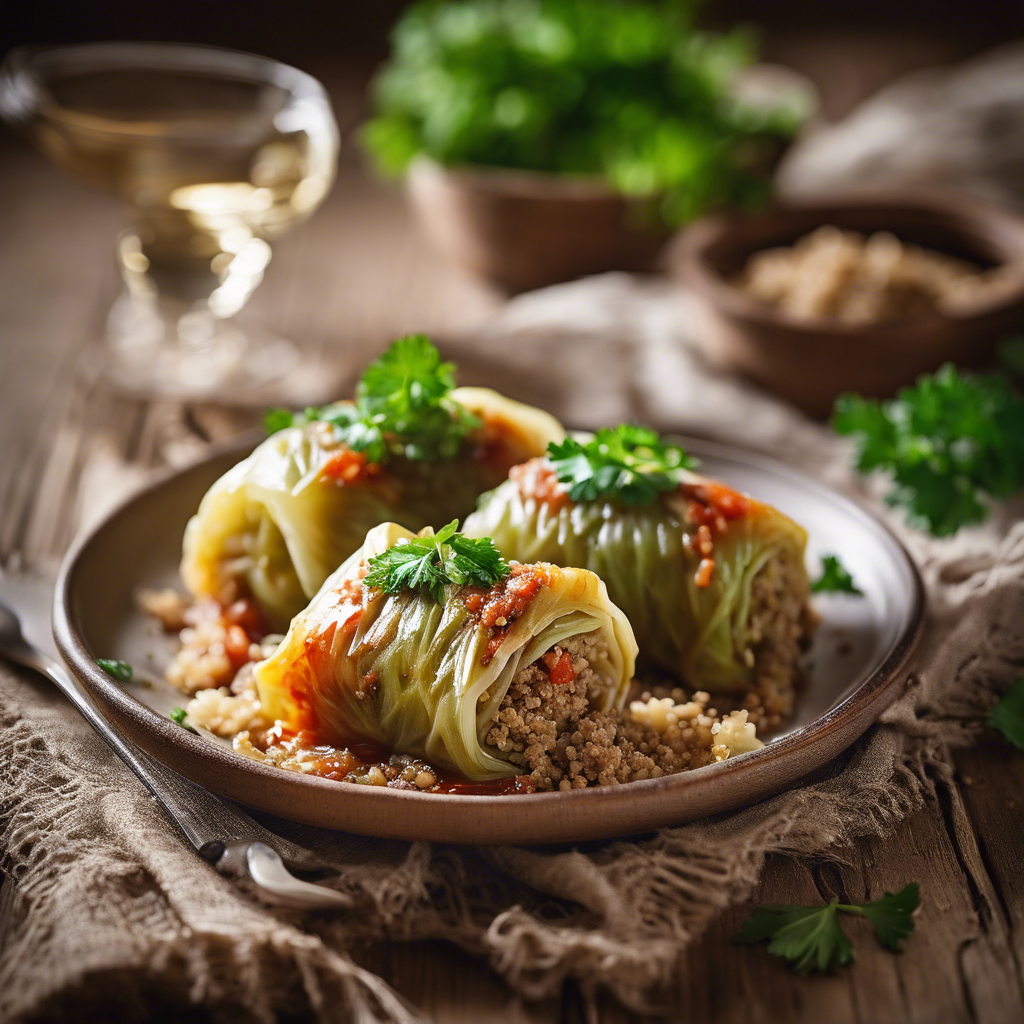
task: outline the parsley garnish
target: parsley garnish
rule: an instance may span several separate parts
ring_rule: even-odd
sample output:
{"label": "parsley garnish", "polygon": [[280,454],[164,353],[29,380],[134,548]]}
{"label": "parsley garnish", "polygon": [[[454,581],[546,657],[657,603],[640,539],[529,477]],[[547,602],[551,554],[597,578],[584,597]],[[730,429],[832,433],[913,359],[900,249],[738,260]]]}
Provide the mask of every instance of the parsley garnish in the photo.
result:
{"label": "parsley garnish", "polygon": [[186,730],[196,735],[199,735],[197,730],[190,725],[186,723],[187,712],[182,707],[174,707],[167,717]]}
{"label": "parsley garnish", "polygon": [[263,424],[266,434],[272,435],[295,424],[296,416],[290,410],[283,408],[271,408],[264,411]]}
{"label": "parsley garnish", "polygon": [[901,390],[893,401],[881,402],[847,394],[837,400],[833,422],[837,433],[859,435],[856,466],[863,474],[878,470],[889,472],[895,484],[885,500],[891,505],[902,506],[911,525],[927,528],[934,536],[950,536],[964,526],[983,521],[989,513],[982,496],[1005,498],[1024,487],[1024,399],[1015,394],[1005,376],[960,376],[950,363],[933,375],[922,375],[914,387]]}
{"label": "parsley garnish", "polygon": [[834,901],[821,907],[763,906],[756,909],[733,938],[737,944],[753,944],[770,939],[768,951],[786,960],[797,972],[804,973],[814,971],[830,973],[853,960],[853,950],[842,929],[839,919],[839,913],[857,914],[871,922],[879,942],[888,949],[899,953],[902,943],[914,930],[913,913],[920,904],[919,885],[912,882],[897,894],[886,893],[882,898],[864,905],[844,905]]}
{"label": "parsley garnish", "polygon": [[133,669],[131,665],[121,660],[97,659],[98,666],[109,675],[118,680],[123,682],[130,681],[133,676]]}
{"label": "parsley garnish", "polygon": [[848,593],[853,595],[862,596],[863,592],[856,586],[851,575],[836,555],[823,555],[821,559],[822,575],[812,585],[811,589],[813,593],[833,592]]}
{"label": "parsley garnish", "polygon": [[640,425],[622,424],[614,428],[602,428],[588,441],[582,443],[572,438],[548,445],[548,458],[559,481],[568,485],[569,498],[575,502],[595,500],[600,497],[612,497],[626,505],[644,505],[653,502],[659,493],[675,489],[682,480],[683,472],[699,464],[680,447],[664,443],[655,431]]}
{"label": "parsley garnish", "polygon": [[998,730],[1019,749],[1024,750],[1024,678],[1018,678],[1011,685],[1007,692],[991,711],[988,718],[988,724]]}
{"label": "parsley garnish", "polygon": [[438,603],[443,599],[445,586],[449,584],[492,586],[508,575],[510,568],[497,551],[491,538],[472,539],[457,533],[457,519],[433,535],[400,541],[393,547],[369,560],[369,569],[363,581],[366,586],[392,594],[408,589],[428,591]]}
{"label": "parsley garnish", "polygon": [[455,385],[453,364],[441,361],[439,352],[424,335],[411,335],[397,340],[374,362],[367,367],[357,387],[355,402],[306,409],[301,415],[278,409],[267,410],[264,426],[272,433],[285,427],[319,420],[332,424],[342,440],[353,450],[362,452],[370,462],[382,462],[391,454],[411,459],[435,461],[453,458],[459,451],[467,434],[480,425],[480,421],[448,396]]}

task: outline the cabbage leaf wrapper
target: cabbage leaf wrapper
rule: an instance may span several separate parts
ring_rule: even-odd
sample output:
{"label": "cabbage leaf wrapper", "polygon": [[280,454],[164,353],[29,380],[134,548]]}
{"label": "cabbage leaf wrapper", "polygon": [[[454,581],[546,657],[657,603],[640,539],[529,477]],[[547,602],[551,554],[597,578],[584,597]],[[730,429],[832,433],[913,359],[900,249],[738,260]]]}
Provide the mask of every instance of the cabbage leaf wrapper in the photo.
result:
{"label": "cabbage leaf wrapper", "polygon": [[480,494],[498,485],[513,465],[543,453],[549,442],[563,439],[565,431],[551,415],[483,388],[456,388],[449,397],[482,421],[454,459],[419,462],[396,456],[376,465],[335,439],[329,423],[315,422],[278,431],[213,485],[186,529],[180,575],[194,597],[208,596],[226,605],[241,596],[255,599],[270,630],[283,631],[338,566],[361,545],[370,527],[393,520],[413,530],[441,526],[472,511]]}
{"label": "cabbage leaf wrapper", "polygon": [[[781,512],[714,481],[688,472],[678,489],[664,493],[647,506],[625,506],[607,499],[573,503],[545,458],[512,469],[509,480],[481,499],[478,510],[465,521],[464,532],[469,537],[491,537],[504,559],[588,568],[605,582],[611,600],[627,614],[640,647],[639,668],[665,671],[699,690],[743,694],[756,679],[776,633],[803,640],[810,624],[807,602],[809,588],[804,562],[806,531]],[[796,673],[797,642],[778,643],[779,651],[785,645],[789,679]]]}
{"label": "cabbage leaf wrapper", "polygon": [[590,666],[599,682],[587,691],[591,706],[600,710],[623,707],[633,672],[637,647],[626,616],[612,604],[602,581],[588,571],[543,565],[514,567],[510,577],[491,588],[446,586],[443,602],[420,590],[388,594],[363,586],[366,560],[415,535],[390,522],[370,531],[363,546],[329,579],[308,608],[293,620],[290,630],[274,654],[256,668],[256,680],[263,713],[291,732],[336,746],[366,745],[425,758],[433,765],[478,781],[502,779],[522,772],[482,741],[515,677],[560,643],[578,635],[594,634],[598,654]]}

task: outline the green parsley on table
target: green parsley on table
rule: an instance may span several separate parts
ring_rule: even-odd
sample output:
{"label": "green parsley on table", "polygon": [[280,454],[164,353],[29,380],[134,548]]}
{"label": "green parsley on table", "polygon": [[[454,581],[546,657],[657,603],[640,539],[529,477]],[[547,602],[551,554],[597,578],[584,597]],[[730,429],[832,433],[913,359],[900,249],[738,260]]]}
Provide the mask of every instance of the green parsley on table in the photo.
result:
{"label": "green parsley on table", "polygon": [[836,555],[830,554],[821,556],[821,575],[812,585],[811,589],[813,593],[835,592],[862,596],[863,592],[856,586],[850,573],[842,564]]}
{"label": "green parsley on table", "polygon": [[769,198],[769,167],[809,112],[807,98],[792,92],[771,105],[744,102],[733,87],[737,75],[755,58],[749,34],[698,32],[692,24],[693,3],[656,4],[619,0],[423,0],[407,9],[392,35],[392,56],[374,81],[375,116],[362,128],[361,141],[385,174],[401,174],[420,153],[445,166],[481,165],[596,178],[628,196],[647,201],[664,222],[677,225],[716,205],[753,205]]}
{"label": "green parsley on table", "polygon": [[902,942],[914,931],[913,914],[921,902],[918,883],[910,883],[897,894],[886,893],[882,898],[863,905],[845,905],[834,901],[821,907],[761,906],[753,912],[732,940],[738,944],[753,944],[769,940],[768,952],[786,960],[792,968],[801,973],[812,972],[831,973],[839,966],[850,963],[854,957],[852,947],[841,927],[839,915],[843,913],[862,916],[872,924],[878,941],[893,952],[900,952]]}
{"label": "green parsley on table", "polygon": [[130,681],[133,676],[133,669],[131,665],[121,660],[101,659],[97,659],[98,666],[105,672],[112,677],[122,682]]}
{"label": "green parsley on table", "polygon": [[391,594],[407,590],[427,590],[438,603],[443,599],[445,585],[464,585],[493,586],[509,574],[510,568],[497,551],[491,538],[472,539],[457,533],[457,520],[450,523],[435,534],[402,541],[368,561],[369,570],[363,580],[366,586]]}
{"label": "green parsley on table", "polygon": [[1024,750],[1024,678],[1018,678],[1011,685],[1007,692],[991,711],[988,718],[988,724],[998,730],[1019,749]]}
{"label": "green parsley on table", "polygon": [[681,448],[664,442],[654,430],[634,424],[622,424],[613,428],[602,428],[589,440],[582,442],[572,438],[548,445],[548,458],[559,482],[567,485],[570,499],[577,502],[590,501],[605,497],[613,498],[625,505],[643,505],[652,503],[659,494],[677,488],[685,472],[699,464]]}
{"label": "green parsley on table", "polygon": [[882,470],[890,475],[894,484],[885,501],[903,508],[909,523],[941,537],[954,534],[962,527],[983,521],[988,515],[985,497],[1006,498],[1024,488],[1024,398],[1016,394],[1005,375],[963,376],[949,363],[934,374],[921,376],[914,387],[902,389],[894,400],[882,402],[851,394],[839,397],[832,422],[837,433],[857,436],[856,466],[863,474]]}
{"label": "green parsley on table", "polygon": [[342,441],[354,450],[362,452],[369,462],[380,463],[393,454],[409,459],[434,461],[452,458],[459,452],[467,435],[481,423],[448,395],[455,386],[454,364],[442,361],[436,347],[424,335],[410,335],[397,340],[375,361],[369,365],[357,387],[355,402],[306,409],[301,415],[282,409],[271,409],[265,414],[264,424],[269,434],[293,425],[301,426],[313,420],[331,423]]}

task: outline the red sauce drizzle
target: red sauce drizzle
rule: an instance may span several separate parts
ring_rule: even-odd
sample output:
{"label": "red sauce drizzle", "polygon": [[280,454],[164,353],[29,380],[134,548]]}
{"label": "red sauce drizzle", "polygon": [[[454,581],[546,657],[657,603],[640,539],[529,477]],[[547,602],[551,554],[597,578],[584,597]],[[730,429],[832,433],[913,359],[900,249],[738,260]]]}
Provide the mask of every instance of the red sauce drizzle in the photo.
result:
{"label": "red sauce drizzle", "polygon": [[306,751],[315,756],[304,760],[310,774],[342,782],[353,782],[352,776],[358,774],[364,775],[375,767],[388,779],[386,785],[393,788],[412,789],[423,792],[469,795],[505,795],[535,792],[536,786],[527,774],[503,779],[480,781],[472,780],[452,771],[441,771],[423,762],[418,762],[413,770],[429,772],[435,778],[432,785],[422,788],[403,778],[401,770],[391,763],[390,752],[384,747],[372,743],[356,744],[338,748],[321,743],[313,730],[290,730],[280,722],[264,733],[262,743],[264,749],[274,746],[287,746],[291,752]]}
{"label": "red sauce drizzle", "polygon": [[480,661],[484,665],[489,664],[517,618],[520,617],[541,587],[550,583],[550,575],[541,567],[512,563],[510,574],[502,581],[491,588],[468,587],[463,590],[461,598],[465,606],[489,632],[486,650]]}
{"label": "red sauce drizzle", "polygon": [[712,580],[715,562],[713,557],[716,537],[728,529],[730,521],[750,514],[754,504],[751,498],[719,482],[702,478],[682,483],[676,493],[668,497],[670,501],[677,496],[683,500],[682,516],[685,522],[696,527],[696,535],[687,541],[701,557],[694,578],[696,585],[702,588],[709,586]]}
{"label": "red sauce drizzle", "polygon": [[323,477],[347,484],[363,483],[381,474],[381,465],[368,462],[364,454],[343,446],[331,454],[323,466],[321,472]]}
{"label": "red sauce drizzle", "polygon": [[529,775],[514,776],[509,778],[483,781],[469,780],[455,773],[446,773],[434,772],[437,781],[429,792],[464,795],[487,795],[494,796],[532,793],[536,791],[536,787]]}
{"label": "red sauce drizzle", "polygon": [[549,461],[543,457],[539,457],[513,467],[508,474],[523,500],[533,499],[536,503],[547,505],[553,513],[571,503],[565,487],[558,479]]}

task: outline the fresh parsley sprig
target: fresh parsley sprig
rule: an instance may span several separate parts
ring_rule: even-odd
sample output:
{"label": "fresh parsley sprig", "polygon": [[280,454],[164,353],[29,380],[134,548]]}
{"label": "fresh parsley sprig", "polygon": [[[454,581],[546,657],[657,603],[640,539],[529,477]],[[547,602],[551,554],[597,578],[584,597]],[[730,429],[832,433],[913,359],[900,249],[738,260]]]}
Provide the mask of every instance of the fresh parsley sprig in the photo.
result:
{"label": "fresh parsley sprig", "polygon": [[902,942],[914,931],[913,914],[921,902],[918,883],[910,883],[897,894],[886,893],[882,898],[863,905],[845,905],[834,901],[821,907],[767,906],[758,907],[745,922],[733,939],[736,944],[753,944],[769,940],[768,952],[783,958],[799,973],[817,972],[831,973],[839,966],[850,963],[854,959],[853,949],[840,924],[839,913],[854,914],[866,918],[872,925],[879,943],[892,951],[900,952]]}
{"label": "fresh parsley sprig", "polygon": [[644,505],[653,502],[659,494],[676,488],[681,481],[683,472],[696,466],[697,462],[680,447],[665,443],[653,429],[633,424],[622,424],[616,427],[599,429],[590,441],[583,442],[570,438],[560,443],[551,442],[548,447],[548,458],[559,482],[567,484],[570,499],[577,502],[595,500],[602,497],[614,498],[625,505]]}
{"label": "fresh parsley sprig", "polygon": [[1024,399],[1015,393],[1005,375],[960,376],[950,363],[932,375],[921,376],[914,387],[901,390],[893,401],[881,402],[852,394],[839,397],[832,422],[838,434],[858,435],[856,465],[862,474],[880,470],[890,474],[894,485],[885,499],[889,504],[903,507],[911,525],[928,529],[935,536],[950,536],[965,526],[983,521],[988,515],[984,497],[1005,498],[1024,488]]}
{"label": "fresh parsley sprig", "polygon": [[445,587],[450,584],[461,586],[472,585],[491,587],[509,575],[510,567],[501,557],[490,538],[471,539],[457,532],[458,520],[450,523],[435,534],[401,541],[391,548],[368,560],[369,569],[363,581],[366,586],[391,594],[407,590],[426,590],[438,603],[443,599]]}
{"label": "fresh parsley sprig", "polygon": [[330,423],[349,447],[364,454],[368,461],[378,463],[395,454],[411,460],[437,461],[452,458],[459,452],[466,436],[480,425],[480,421],[449,396],[455,386],[454,364],[442,361],[436,347],[424,335],[410,335],[397,340],[375,361],[367,367],[357,387],[355,402],[306,409],[303,414],[293,414],[283,409],[268,410],[263,421],[269,434],[289,426],[321,421]]}
{"label": "fresh parsley sprig", "polygon": [[821,556],[821,576],[812,584],[811,589],[813,593],[835,592],[863,596],[863,592],[857,587],[850,573],[842,564],[837,556],[833,554]]}
{"label": "fresh parsley sprig", "polygon": [[1024,750],[1024,678],[1018,678],[1011,685],[1008,691],[994,707],[988,717],[988,724],[998,730],[1019,749]]}

